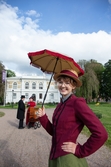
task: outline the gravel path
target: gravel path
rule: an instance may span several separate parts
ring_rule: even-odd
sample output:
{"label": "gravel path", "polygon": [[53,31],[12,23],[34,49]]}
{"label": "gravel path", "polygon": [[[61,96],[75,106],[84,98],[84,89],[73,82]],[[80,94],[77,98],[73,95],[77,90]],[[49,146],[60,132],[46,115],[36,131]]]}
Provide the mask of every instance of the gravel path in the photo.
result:
{"label": "gravel path", "polygon": [[[32,128],[28,129],[27,128],[23,129],[18,129],[18,121],[16,118],[16,110],[14,109],[0,109],[0,111],[1,111],[5,112],[5,116],[0,118],[0,167],[47,167],[48,165],[48,160],[49,152],[50,148],[51,138],[42,127],[37,129],[36,130]],[[107,147],[103,146],[95,153],[87,158],[88,163],[90,167],[111,167],[111,151]],[[82,135],[80,135],[78,140],[82,143],[86,140],[87,140],[86,136]],[[46,111],[50,119],[51,119],[52,114],[53,110],[51,109],[47,109]]]}

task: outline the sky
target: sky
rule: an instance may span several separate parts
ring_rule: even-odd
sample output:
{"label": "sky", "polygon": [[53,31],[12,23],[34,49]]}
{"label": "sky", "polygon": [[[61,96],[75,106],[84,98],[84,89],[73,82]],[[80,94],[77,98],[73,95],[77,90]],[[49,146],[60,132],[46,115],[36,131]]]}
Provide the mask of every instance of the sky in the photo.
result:
{"label": "sky", "polygon": [[100,63],[104,64],[108,62],[111,58],[111,0],[62,0],[24,0],[20,1],[10,0],[0,0],[0,60],[7,70],[8,69],[14,71],[17,76],[26,75],[42,75],[42,72],[38,69],[30,65],[30,61],[28,57],[28,52],[34,52],[46,49],[60,53],[73,58],[77,62],[81,60],[89,61],[89,60],[93,59]]}

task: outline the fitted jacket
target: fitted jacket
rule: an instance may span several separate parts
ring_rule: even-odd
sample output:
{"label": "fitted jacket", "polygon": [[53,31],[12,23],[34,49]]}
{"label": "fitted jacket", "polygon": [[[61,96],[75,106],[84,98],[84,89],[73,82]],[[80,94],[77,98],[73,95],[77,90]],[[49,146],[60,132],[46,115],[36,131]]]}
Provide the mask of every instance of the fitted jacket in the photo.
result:
{"label": "fitted jacket", "polygon": [[51,136],[52,134],[52,145],[50,153],[50,159],[54,159],[67,154],[69,153],[64,151],[60,148],[63,144],[63,142],[72,142],[77,143],[77,139],[85,124],[89,130],[90,130],[91,134],[88,140],[82,145],[79,142],[78,144],[75,151],[75,155],[80,158],[82,158],[88,156],[93,153],[102,146],[107,139],[108,135],[105,129],[100,121],[94,113],[88,106],[83,98],[77,98],[76,96],[72,95],[67,99],[67,100],[58,104],[54,112],[52,119],[52,124],[49,120],[46,114],[40,118],[40,121],[42,125]]}
{"label": "fitted jacket", "polygon": [[25,105],[23,101],[24,100],[20,100],[18,103],[17,117],[17,119],[24,119],[25,117]]}
{"label": "fitted jacket", "polygon": [[36,105],[36,103],[34,101],[30,101],[27,103],[27,107],[35,107]]}

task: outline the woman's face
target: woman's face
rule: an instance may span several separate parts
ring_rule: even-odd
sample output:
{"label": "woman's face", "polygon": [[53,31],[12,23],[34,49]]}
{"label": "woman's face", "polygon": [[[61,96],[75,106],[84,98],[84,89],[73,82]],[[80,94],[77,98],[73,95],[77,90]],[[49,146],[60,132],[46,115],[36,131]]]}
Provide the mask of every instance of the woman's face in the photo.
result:
{"label": "woman's face", "polygon": [[73,83],[73,85],[71,81],[72,81],[69,77],[60,77],[57,82],[57,85],[60,92],[63,97],[67,96],[68,94],[73,93],[71,92],[75,89],[76,85],[75,87],[74,82]]}

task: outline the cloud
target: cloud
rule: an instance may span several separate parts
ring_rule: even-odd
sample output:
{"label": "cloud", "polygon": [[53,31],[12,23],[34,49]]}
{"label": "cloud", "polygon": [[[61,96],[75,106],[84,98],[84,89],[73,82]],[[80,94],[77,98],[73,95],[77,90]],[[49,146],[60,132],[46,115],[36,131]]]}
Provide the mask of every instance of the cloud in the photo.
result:
{"label": "cloud", "polygon": [[38,13],[34,10],[31,10],[25,13],[29,16],[33,16],[40,17],[40,14]]}
{"label": "cloud", "polygon": [[84,60],[82,59],[87,60],[94,59],[103,64],[107,62],[110,59],[111,55],[111,46],[110,48],[111,40],[111,34],[106,33],[105,31],[101,31],[101,30],[96,33],[95,32],[88,34],[81,33],[75,34],[73,34],[69,32],[60,32],[56,34],[54,34],[49,30],[45,31],[39,28],[39,20],[37,19],[32,19],[31,17],[19,16],[19,10],[17,7],[13,8],[5,3],[1,3],[0,6],[0,47],[1,45],[0,54],[0,60],[5,66],[7,68],[11,70],[15,71],[16,74],[32,74],[36,73],[41,75],[43,73],[38,70],[38,69],[31,66],[30,63],[27,53],[45,49],[56,51],[74,58],[75,61]]}
{"label": "cloud", "polygon": [[109,0],[108,1],[111,5],[111,0]]}

